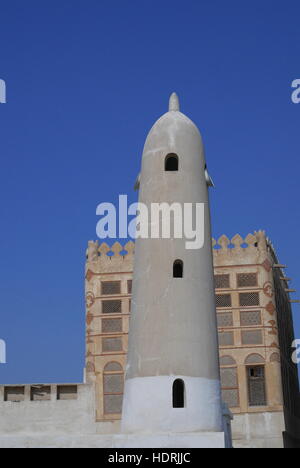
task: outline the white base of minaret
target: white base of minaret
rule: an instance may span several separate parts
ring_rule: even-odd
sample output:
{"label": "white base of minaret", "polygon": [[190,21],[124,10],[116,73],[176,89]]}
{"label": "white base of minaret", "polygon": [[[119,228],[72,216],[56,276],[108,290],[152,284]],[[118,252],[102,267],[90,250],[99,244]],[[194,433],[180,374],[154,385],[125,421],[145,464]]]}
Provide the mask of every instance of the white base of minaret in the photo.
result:
{"label": "white base of minaret", "polygon": [[135,434],[119,435],[114,437],[114,448],[158,448],[181,449],[185,448],[189,449],[194,448],[213,448],[217,449],[232,448],[226,445],[225,432],[203,432],[201,433],[180,433],[176,434],[172,433],[168,434]]}
{"label": "white base of minaret", "polygon": [[[122,432],[136,434],[173,433],[193,433],[199,432],[220,433],[223,429],[222,413],[220,389],[220,381],[196,377],[176,376],[156,376],[154,377],[140,377],[126,380],[123,405],[122,424]],[[183,379],[185,386],[185,408],[173,408],[172,399],[172,389],[175,379]]]}

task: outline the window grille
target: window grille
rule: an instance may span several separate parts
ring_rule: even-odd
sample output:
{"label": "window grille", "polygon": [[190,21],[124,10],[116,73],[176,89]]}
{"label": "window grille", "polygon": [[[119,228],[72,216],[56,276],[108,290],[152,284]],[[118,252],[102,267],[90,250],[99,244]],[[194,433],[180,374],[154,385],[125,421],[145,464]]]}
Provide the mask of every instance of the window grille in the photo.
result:
{"label": "window grille", "polygon": [[122,332],[122,319],[103,319],[102,322],[102,333],[111,333]]}
{"label": "window grille", "polygon": [[111,295],[120,294],[121,292],[121,282],[119,281],[102,281],[101,284],[101,294],[104,295]]}
{"label": "window grille", "polygon": [[104,395],[104,413],[107,414],[120,414],[122,413],[122,409],[123,395]]}
{"label": "window grille", "polygon": [[228,407],[231,408],[235,408],[239,406],[239,397],[238,390],[234,389],[226,389],[222,390],[222,398],[225,403],[227,403]]}
{"label": "window grille", "polygon": [[102,348],[103,352],[113,352],[122,351],[122,338],[103,338],[102,343]]}
{"label": "window grille", "polygon": [[105,300],[107,301],[102,301],[102,312],[103,314],[116,313],[122,313],[122,301],[120,300]]}
{"label": "window grille", "polygon": [[262,323],[261,312],[259,311],[242,311],[240,314],[241,327],[242,326],[250,326],[261,325]]}
{"label": "window grille", "polygon": [[221,368],[221,376],[222,394],[223,400],[227,403],[230,408],[238,407],[239,405],[238,379],[236,366],[231,368]]}
{"label": "window grille", "polygon": [[258,306],[259,304],[259,293],[257,292],[250,292],[248,293],[241,293],[239,294],[239,298],[240,306]]}
{"label": "window grille", "polygon": [[255,273],[240,273],[242,274],[237,274],[237,284],[238,288],[247,287],[253,287],[257,286],[257,274]]}
{"label": "window grille", "polygon": [[231,295],[229,294],[217,294],[216,297],[216,306],[219,307],[230,307],[232,306]]}
{"label": "window grille", "polygon": [[218,289],[226,289],[230,287],[230,275],[228,274],[218,274],[220,275],[215,275],[215,288]]}
{"label": "window grille", "polygon": [[237,368],[222,368],[221,371],[221,380],[222,388],[232,388],[237,387],[238,383],[237,382]]}
{"label": "window grille", "polygon": [[106,365],[104,369],[103,380],[103,389],[104,397],[103,402],[104,410],[104,414],[120,414],[122,411],[122,406],[124,386],[124,375],[122,366],[116,362],[111,362]]}
{"label": "window grille", "polygon": [[263,344],[263,338],[262,331],[260,330],[249,330],[247,331],[242,331],[242,344],[245,345],[259,345]]}
{"label": "window grille", "polygon": [[219,335],[219,345],[222,346],[233,346],[234,344],[234,336],[233,332],[221,332],[217,335]]}
{"label": "window grille", "polygon": [[217,315],[217,319],[218,327],[232,327],[233,325],[233,317],[232,312],[227,312],[229,313],[218,313]]}
{"label": "window grille", "polygon": [[253,367],[247,367],[248,381],[248,390],[249,406],[266,406],[267,402],[266,399],[265,376],[265,370],[263,366],[257,366]]}

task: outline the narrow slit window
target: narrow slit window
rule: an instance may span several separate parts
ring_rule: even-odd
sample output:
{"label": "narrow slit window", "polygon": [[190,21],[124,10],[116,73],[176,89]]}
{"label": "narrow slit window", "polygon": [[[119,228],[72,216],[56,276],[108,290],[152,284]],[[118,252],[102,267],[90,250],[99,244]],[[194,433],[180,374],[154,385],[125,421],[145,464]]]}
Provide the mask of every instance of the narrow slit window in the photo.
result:
{"label": "narrow slit window", "polygon": [[183,278],[183,264],[182,260],[176,260],[173,265],[173,277],[176,278]]}
{"label": "narrow slit window", "polygon": [[183,380],[179,379],[178,379],[174,381],[173,386],[173,408],[184,408],[185,406],[185,385]]}
{"label": "narrow slit window", "polygon": [[178,162],[179,162],[177,154],[171,153],[167,155],[165,159],[165,171],[178,171]]}

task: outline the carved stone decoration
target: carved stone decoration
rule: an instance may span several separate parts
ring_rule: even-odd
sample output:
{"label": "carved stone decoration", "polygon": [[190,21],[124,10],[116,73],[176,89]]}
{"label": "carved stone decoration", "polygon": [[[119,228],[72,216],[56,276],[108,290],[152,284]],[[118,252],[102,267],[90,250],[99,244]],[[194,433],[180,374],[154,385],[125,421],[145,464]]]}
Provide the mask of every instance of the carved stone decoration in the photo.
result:
{"label": "carved stone decoration", "polygon": [[279,353],[273,353],[270,358],[270,362],[276,362],[280,363],[280,357]]}
{"label": "carved stone decoration", "polygon": [[241,244],[242,245],[244,241],[242,237],[238,234],[236,234],[231,240],[232,244],[234,244],[236,248],[241,248]]}
{"label": "carved stone decoration", "polygon": [[267,272],[270,272],[272,268],[272,266],[269,260],[267,258],[262,264],[262,265]]}
{"label": "carved stone decoration", "polygon": [[115,242],[111,248],[111,250],[113,253],[115,257],[119,256],[121,251],[123,250],[123,249],[122,245],[118,242]]}
{"label": "carved stone decoration", "polygon": [[95,366],[93,362],[88,362],[87,361],[86,370],[88,373],[95,372]]}
{"label": "carved stone decoration", "polygon": [[86,278],[88,282],[90,282],[94,275],[94,272],[89,269],[86,274]]}
{"label": "carved stone decoration", "polygon": [[229,239],[226,235],[222,235],[218,240],[218,243],[224,250],[227,249],[228,245],[230,244],[230,240]]}
{"label": "carved stone decoration", "polygon": [[276,310],[274,305],[272,301],[271,301],[267,304],[266,309],[266,310],[270,315],[274,315],[275,311]]}
{"label": "carved stone decoration", "polygon": [[270,324],[272,328],[272,330],[268,332],[269,335],[273,335],[277,336],[277,329],[275,320],[271,320],[267,322],[270,323]]}
{"label": "carved stone decoration", "polygon": [[272,298],[274,294],[274,292],[272,284],[270,281],[268,281],[264,283],[263,288],[264,294],[269,297]]}
{"label": "carved stone decoration", "polygon": [[95,241],[89,241],[88,244],[88,260],[91,262],[93,262],[97,261],[98,257],[98,250],[99,246],[98,241],[94,242]]}
{"label": "carved stone decoration", "polygon": [[92,323],[93,319],[93,315],[90,313],[88,313],[86,317],[86,323],[88,326]]}
{"label": "carved stone decoration", "polygon": [[94,294],[92,292],[88,292],[86,295],[86,306],[88,309],[92,307],[92,306],[95,302],[96,299],[95,298]]}

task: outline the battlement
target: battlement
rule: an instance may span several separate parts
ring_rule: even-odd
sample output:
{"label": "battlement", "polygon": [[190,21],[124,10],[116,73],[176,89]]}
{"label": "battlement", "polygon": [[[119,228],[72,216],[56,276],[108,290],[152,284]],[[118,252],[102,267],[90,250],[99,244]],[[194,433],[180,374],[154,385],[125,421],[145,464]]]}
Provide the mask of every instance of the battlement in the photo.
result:
{"label": "battlement", "polygon": [[230,239],[225,235],[223,235],[217,240],[213,238],[212,242],[214,262],[214,266],[228,265],[255,264],[262,264],[266,261],[270,262],[270,266],[274,263],[276,263],[276,255],[275,250],[271,242],[265,233],[266,232],[261,230],[248,235],[244,238],[238,234]]}
{"label": "battlement", "polygon": [[[223,235],[217,239],[213,238],[212,243],[214,262],[215,266],[222,263],[229,264],[256,263],[258,264],[263,262],[268,258],[273,264],[277,258],[274,247],[264,231],[260,230],[252,234],[250,233],[244,238],[238,234],[230,239],[225,235]],[[117,241],[111,246],[104,242],[100,244],[96,241],[89,241],[87,252],[87,270],[92,264],[93,270],[104,271],[119,271],[123,271],[124,266],[130,266],[133,261],[135,246],[134,242],[130,241],[123,246]]]}
{"label": "battlement", "polygon": [[134,242],[130,241],[123,246],[118,242],[116,242],[111,246],[104,242],[99,245],[98,241],[89,241],[86,256],[87,256],[86,271],[92,270],[94,273],[122,271],[131,271],[132,269],[134,252],[135,246]]}

